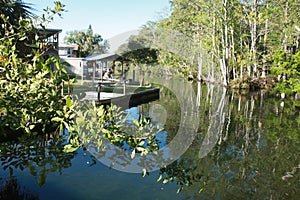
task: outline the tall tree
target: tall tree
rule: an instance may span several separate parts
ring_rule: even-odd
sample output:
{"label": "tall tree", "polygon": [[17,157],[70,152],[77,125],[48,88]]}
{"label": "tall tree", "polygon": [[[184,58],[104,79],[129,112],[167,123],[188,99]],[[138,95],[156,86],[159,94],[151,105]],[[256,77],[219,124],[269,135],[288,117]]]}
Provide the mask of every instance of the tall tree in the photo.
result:
{"label": "tall tree", "polygon": [[100,53],[106,53],[109,46],[108,42],[105,40],[103,40],[102,36],[98,34],[94,34],[93,31],[91,24],[85,32],[83,31],[78,31],[78,30],[67,32],[67,36],[64,39],[66,44],[73,44],[75,43],[79,45],[80,51],[79,56],[84,57],[89,56],[93,54]]}
{"label": "tall tree", "polygon": [[[32,16],[33,16],[31,4],[26,3],[21,0],[1,0],[0,3],[0,13],[9,18],[9,22],[14,25],[16,25],[18,22],[20,18],[26,18]],[[5,22],[1,19],[0,18],[0,23],[2,24]]]}
{"label": "tall tree", "polygon": [[280,49],[290,54],[296,54],[299,50],[300,35],[297,29],[300,25],[300,0],[280,0],[276,1],[272,0],[203,0],[170,0],[171,10],[171,14],[167,17],[148,27],[152,37],[150,47],[159,49],[158,56],[158,62],[164,65],[172,68],[185,75],[193,75],[209,81],[223,83],[224,85],[233,84],[239,87],[249,88],[255,86],[257,78],[265,78],[273,64],[272,60],[272,56]]}
{"label": "tall tree", "polygon": [[26,57],[30,59],[28,56],[32,50],[31,44],[35,35],[36,29],[32,27],[32,28],[19,25],[22,20],[30,20],[34,16],[32,12],[34,10],[31,6],[30,4],[25,3],[21,0],[1,0],[0,3],[0,25],[1,23],[0,32],[0,38],[4,40],[5,40],[5,37],[8,37],[7,28],[10,27],[14,33],[20,35],[24,30],[27,34],[23,36],[21,40],[15,41],[16,52],[20,57],[24,58]]}

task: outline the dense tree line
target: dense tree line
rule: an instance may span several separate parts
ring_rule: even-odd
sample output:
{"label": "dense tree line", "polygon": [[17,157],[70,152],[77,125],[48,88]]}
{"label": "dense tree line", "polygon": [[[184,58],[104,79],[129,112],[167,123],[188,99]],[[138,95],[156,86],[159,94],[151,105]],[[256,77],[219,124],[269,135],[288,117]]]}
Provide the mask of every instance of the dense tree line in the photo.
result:
{"label": "dense tree line", "polygon": [[[203,79],[221,83],[227,86],[233,84],[239,88],[243,87],[248,88],[259,79],[269,80],[271,74],[277,76],[275,81],[284,82],[290,91],[299,93],[299,81],[295,83],[295,78],[299,78],[299,67],[294,65],[291,69],[290,58],[297,54],[299,48],[300,4],[300,0],[280,0],[276,1],[270,0],[245,0],[241,1],[237,0],[216,0],[212,1],[196,0],[171,0],[171,14],[167,17],[157,22],[146,24],[141,31],[139,37],[143,37],[148,39],[146,46],[159,49],[158,62],[166,66],[170,66],[187,75]],[[278,90],[281,92],[286,92],[286,88]],[[290,78],[294,80],[289,82]],[[259,83],[255,86],[259,87]]]}

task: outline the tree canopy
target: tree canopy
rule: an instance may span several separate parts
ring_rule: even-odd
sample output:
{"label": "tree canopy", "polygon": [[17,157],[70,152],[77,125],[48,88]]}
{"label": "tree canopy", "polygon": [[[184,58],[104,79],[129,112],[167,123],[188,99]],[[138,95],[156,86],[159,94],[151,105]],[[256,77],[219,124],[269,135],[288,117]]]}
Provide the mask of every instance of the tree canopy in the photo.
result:
{"label": "tree canopy", "polygon": [[[9,18],[9,22],[12,24],[14,24],[18,23],[19,19],[22,18],[26,18],[34,15],[32,14],[33,9],[31,6],[31,4],[26,3],[21,0],[1,0],[0,3],[0,13]],[[0,19],[1,24],[3,24],[4,23],[2,19]]]}
{"label": "tree canopy", "polygon": [[156,49],[153,49],[149,47],[148,43],[147,38],[142,35],[133,35],[128,39],[128,43],[121,45],[117,51],[118,54],[122,55],[123,59],[127,60],[136,65],[145,64],[149,64],[157,62],[157,53]]}
{"label": "tree canopy", "polygon": [[[293,80],[299,78],[299,71],[296,67],[297,73],[293,71],[293,76],[289,77],[284,73],[290,69],[281,70],[280,75],[278,70],[273,70],[280,65],[273,62],[274,55],[276,57],[278,51],[282,50],[289,57],[293,57],[299,50],[300,31],[296,28],[300,26],[300,0],[286,0],[265,0],[261,1],[255,0],[238,1],[218,0],[211,1],[197,0],[170,0],[171,12],[169,16],[147,27],[141,29],[140,35],[147,36],[149,41],[153,41],[149,47],[159,49],[158,56],[158,62],[166,66],[170,66],[187,75],[214,82],[219,82],[226,86],[231,86],[236,83],[238,87],[244,88],[259,87],[255,81],[259,79],[265,80],[270,84],[274,79],[274,75],[294,79],[286,83],[295,92],[300,93],[299,87],[299,83]],[[287,67],[294,64],[285,62],[285,65],[279,67]],[[284,82],[283,78],[275,81]],[[286,91],[283,88],[281,92]]]}
{"label": "tree canopy", "polygon": [[66,37],[64,39],[65,43],[69,44],[73,44],[75,43],[79,45],[80,51],[79,55],[80,57],[84,57],[91,56],[89,55],[100,53],[98,54],[105,53],[106,53],[109,46],[108,41],[104,40],[103,39],[101,35],[93,33],[93,30],[91,25],[89,25],[88,29],[85,31],[80,31],[76,30],[68,32],[67,33]]}

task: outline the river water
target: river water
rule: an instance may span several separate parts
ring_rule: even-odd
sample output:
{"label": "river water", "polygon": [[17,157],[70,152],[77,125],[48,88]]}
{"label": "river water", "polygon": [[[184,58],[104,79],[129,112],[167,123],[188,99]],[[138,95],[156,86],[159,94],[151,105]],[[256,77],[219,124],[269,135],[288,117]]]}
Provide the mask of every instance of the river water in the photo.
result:
{"label": "river water", "polygon": [[[130,163],[126,166],[121,163],[122,158],[107,153],[99,156],[91,149],[80,148],[75,153],[63,153],[63,146],[66,142],[64,137],[58,139],[51,136],[40,138],[23,139],[18,142],[8,142],[0,144],[1,157],[0,166],[0,199],[176,199],[299,199],[300,193],[300,102],[290,98],[282,99],[278,96],[271,96],[263,91],[253,93],[239,94],[227,91],[223,88],[215,85],[195,83],[189,83],[183,79],[170,77],[147,80],[157,84],[160,88],[160,99],[152,102],[134,107],[127,110],[131,117],[146,116],[164,129],[158,135],[161,149],[165,149],[162,153],[163,160],[152,160],[153,163],[143,164],[142,167],[152,167],[144,177],[139,169],[133,169]],[[119,163],[118,165],[108,165],[109,161]]]}

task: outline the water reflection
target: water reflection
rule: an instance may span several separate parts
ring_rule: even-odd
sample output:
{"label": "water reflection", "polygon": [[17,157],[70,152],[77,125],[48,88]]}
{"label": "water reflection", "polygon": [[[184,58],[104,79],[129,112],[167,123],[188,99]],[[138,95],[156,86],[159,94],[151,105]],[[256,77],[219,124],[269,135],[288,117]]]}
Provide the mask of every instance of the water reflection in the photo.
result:
{"label": "water reflection", "polygon": [[300,123],[298,102],[290,100],[286,100],[284,108],[279,105],[282,105],[281,100],[269,96],[262,91],[246,96],[227,95],[225,91],[213,85],[208,85],[201,88],[197,87],[198,94],[197,103],[199,107],[200,122],[198,135],[191,146],[181,158],[160,170],[159,180],[166,183],[170,181],[176,182],[185,195],[187,199],[239,199],[243,198],[250,199],[295,199],[299,194],[299,143]]}
{"label": "water reflection", "polygon": [[[199,154],[199,158],[203,158],[208,155],[207,154],[211,152],[220,138],[221,133],[222,134],[224,126],[226,113],[227,100],[226,95],[226,89],[222,87],[214,87],[216,86],[212,84],[208,85],[208,95],[207,99],[209,99],[209,105],[210,109],[208,111],[206,116],[202,116],[209,120],[209,124],[207,132],[200,148]],[[200,107],[199,112],[201,112],[201,108]],[[218,142],[221,143],[221,140]]]}
{"label": "water reflection", "polygon": [[37,177],[37,181],[40,186],[46,183],[46,179],[49,173],[58,172],[61,174],[63,169],[71,167],[71,160],[75,157],[76,153],[65,153],[63,152],[65,141],[65,139],[60,136],[55,136],[50,134],[46,136],[40,136],[32,138],[19,138],[18,142],[14,141],[6,142],[0,144],[1,160],[1,166],[4,171],[9,170],[10,177],[14,177],[14,171],[17,170],[28,170],[31,175]]}
{"label": "water reflection", "polygon": [[37,200],[39,199],[38,195],[31,192],[26,189],[26,187],[23,187],[23,188],[19,185],[17,180],[16,177],[12,176],[10,177],[5,179],[0,182],[3,182],[0,187],[0,199],[6,200],[4,199],[14,200],[18,200],[20,199],[25,200]]}
{"label": "water reflection", "polygon": [[[173,119],[176,119],[176,128],[171,131],[167,128],[165,132],[160,132],[157,134],[155,139],[161,143],[165,143],[166,145],[160,145],[158,151],[150,151],[146,156],[140,155],[135,153],[134,159],[131,158],[132,152],[113,145],[107,140],[103,142],[105,145],[105,157],[99,150],[95,144],[88,145],[88,148],[91,153],[104,164],[118,170],[133,173],[141,173],[142,170],[149,172],[157,170],[171,163],[179,158],[188,148],[192,143],[196,135],[199,123],[198,120],[198,115],[196,107],[196,96],[191,84],[191,83],[181,78],[177,79],[172,77],[166,80],[165,78],[157,77],[148,77],[147,81],[160,87],[160,98],[161,100],[139,106],[137,111],[142,113],[133,112],[130,116],[135,116],[136,119],[143,118],[151,119],[151,123],[166,128],[169,123],[174,123]],[[165,98],[165,95],[170,95],[171,97]],[[157,110],[160,112],[153,112]]]}
{"label": "water reflection", "polygon": [[[132,180],[136,183],[133,188],[126,188],[131,191],[144,197],[156,197],[160,199],[187,199],[297,199],[300,194],[299,182],[300,178],[299,154],[300,150],[300,103],[291,99],[284,99],[284,106],[281,99],[268,95],[262,91],[245,95],[228,94],[224,88],[209,84],[205,85],[194,84],[195,95],[191,98],[182,88],[179,92],[183,95],[187,95],[186,102],[180,102],[175,93],[166,87],[162,86],[159,100],[134,108],[130,110],[136,118],[140,115],[150,117],[154,123],[160,124],[165,130],[159,134],[162,149],[174,139],[180,127],[181,120],[186,118],[185,109],[196,108],[198,124],[192,127],[191,132],[197,127],[189,147],[180,158],[156,171],[150,173],[148,178],[119,172],[113,170],[109,171],[100,164],[97,159],[106,159],[108,164],[112,167],[117,165],[121,168],[133,164],[128,151],[128,156],[124,156],[124,149],[116,148],[112,145],[107,146],[107,151],[98,150],[96,146],[87,146],[93,155],[88,170],[84,170],[84,175],[79,175],[83,169],[77,166],[83,165],[79,153],[62,153],[64,141],[60,139],[56,140],[50,138],[42,140],[37,138],[13,143],[2,143],[0,147],[1,153],[1,164],[3,171],[10,171],[11,182],[6,184],[2,177],[0,192],[7,191],[7,185],[16,185],[16,181],[24,178],[23,172],[27,171],[36,178],[39,185],[47,185],[46,177],[53,177],[53,172],[59,172],[63,178],[54,180],[61,180],[68,176],[61,172],[68,168],[70,174],[75,174],[79,176],[74,179],[78,188],[83,187],[87,189],[84,193],[94,194],[90,199],[98,198],[100,188],[106,187],[100,191],[113,199],[117,191],[123,191],[125,186]],[[142,167],[147,166],[150,171],[158,166],[160,161],[164,163],[166,158],[162,153],[160,158],[153,160],[148,157],[142,157],[134,161],[136,166]],[[63,192],[71,191],[74,197],[84,191],[76,190],[69,184],[64,184]],[[168,87],[180,87],[174,82],[170,82]],[[43,192],[49,194],[55,192],[54,188]],[[174,187],[182,192],[177,195],[173,195],[176,191]],[[176,155],[176,152],[168,151],[168,155]],[[165,190],[152,190],[156,186]],[[107,188],[112,188],[113,192],[107,192]],[[85,186],[96,176],[88,187]],[[181,140],[188,140],[191,138],[181,138]],[[22,173],[15,173],[15,171],[22,171]],[[74,162],[75,158],[81,161]],[[184,103],[184,109],[180,108]],[[177,143],[179,149],[181,143]],[[188,128],[185,134],[189,133]],[[132,195],[128,199],[133,199]],[[148,189],[140,189],[144,187]]]}

